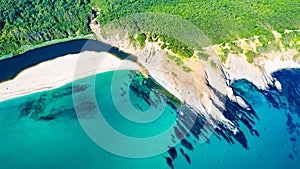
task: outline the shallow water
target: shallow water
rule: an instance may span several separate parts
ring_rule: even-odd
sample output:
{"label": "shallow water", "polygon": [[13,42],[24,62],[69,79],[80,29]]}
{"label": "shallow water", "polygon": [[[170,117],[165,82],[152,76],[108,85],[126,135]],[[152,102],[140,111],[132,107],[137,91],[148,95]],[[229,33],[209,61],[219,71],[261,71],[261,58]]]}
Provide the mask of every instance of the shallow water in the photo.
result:
{"label": "shallow water", "polygon": [[[93,168],[98,169],[131,168],[141,168],[146,169],[175,167],[181,169],[186,168],[241,169],[254,168],[291,169],[300,168],[299,157],[298,153],[300,149],[299,128],[299,96],[300,86],[297,82],[300,77],[300,70],[291,70],[278,72],[273,75],[282,83],[283,89],[281,93],[275,90],[263,91],[258,90],[248,82],[244,80],[237,81],[233,85],[235,92],[247,101],[253,111],[244,111],[236,105],[228,103],[226,115],[236,122],[244,136],[236,137],[224,128],[225,137],[221,135],[219,131],[210,136],[208,141],[204,143],[198,143],[197,130],[204,132],[205,128],[201,128],[201,118],[184,139],[179,137],[183,132],[180,126],[184,126],[184,119],[180,121],[175,109],[161,98],[156,96],[150,89],[150,97],[165,106],[156,108],[162,113],[159,117],[150,123],[135,123],[126,119],[119,113],[118,108],[127,109],[130,104],[125,102],[128,96],[133,107],[142,114],[151,109],[145,98],[138,92],[129,87],[128,80],[133,73],[127,70],[107,72],[96,76],[95,89],[97,104],[85,104],[85,110],[94,111],[98,107],[108,123],[116,130],[125,135],[138,138],[145,138],[155,136],[167,130],[172,127],[169,133],[169,137],[165,138],[166,146],[170,146],[168,140],[173,140],[178,143],[175,147],[175,151],[162,153],[153,157],[138,159],[121,157],[104,150],[88,137],[81,126],[76,115],[72,96],[79,95],[89,89],[92,85],[88,83],[91,77],[80,80],[73,84],[69,84],[57,89],[33,94],[0,103],[0,141],[0,169],[23,168]],[[154,149],[155,145],[143,145],[149,150]],[[122,74],[121,78],[114,79],[117,72]],[[173,124],[179,121],[175,127],[181,132],[175,132]],[[168,165],[166,159],[171,159],[172,164]],[[141,88],[145,85],[141,83],[137,86]],[[120,145],[126,147],[131,143]],[[136,147],[130,147],[134,152]],[[225,138],[233,140],[228,142]]]}

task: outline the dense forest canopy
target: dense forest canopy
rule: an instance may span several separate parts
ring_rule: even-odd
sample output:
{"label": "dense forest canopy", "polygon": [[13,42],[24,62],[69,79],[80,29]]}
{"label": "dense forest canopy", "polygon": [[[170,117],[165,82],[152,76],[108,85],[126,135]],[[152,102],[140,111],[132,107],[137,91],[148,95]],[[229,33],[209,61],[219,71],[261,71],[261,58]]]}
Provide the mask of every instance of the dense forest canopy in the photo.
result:
{"label": "dense forest canopy", "polygon": [[[220,0],[218,1],[212,0],[109,0],[80,0],[0,0],[0,57],[4,55],[12,53],[15,55],[23,52],[21,46],[34,45],[47,41],[90,34],[89,23],[93,17],[92,6],[99,9],[100,13],[97,19],[102,26],[129,15],[138,13],[149,12],[166,13],[180,17],[190,22],[194,25],[208,37],[213,44],[218,44],[226,42],[230,42],[242,38],[248,38],[259,34],[265,42],[275,39],[270,30],[275,30],[281,33],[286,29],[295,30],[300,28],[300,0],[287,0],[283,1],[273,0]],[[157,37],[166,43],[160,47],[169,49],[180,55],[190,58],[193,53],[190,47],[177,40],[167,36],[141,30],[138,41],[143,45],[142,40],[157,41]],[[155,27],[165,29],[166,25],[160,23],[156,23]]]}
{"label": "dense forest canopy", "polygon": [[102,24],[106,24],[113,20],[135,13],[148,12],[160,12],[167,13],[179,16],[191,22],[195,25],[209,37],[214,44],[232,41],[241,38],[248,38],[257,35],[263,35],[270,39],[274,38],[269,30],[275,30],[282,32],[286,29],[294,30],[300,27],[300,0],[287,0],[283,1],[273,0],[253,0],[249,1],[243,0],[221,0],[217,1],[213,0],[134,0],[91,0],[92,4],[100,8],[100,15],[98,19]]}
{"label": "dense forest canopy", "polygon": [[89,25],[89,14],[91,13],[91,9],[89,0],[0,0],[0,56],[2,56],[10,53],[17,54],[21,52],[20,47],[24,45],[38,44],[49,40],[58,39],[69,37],[73,37],[77,35],[85,35],[90,33]]}

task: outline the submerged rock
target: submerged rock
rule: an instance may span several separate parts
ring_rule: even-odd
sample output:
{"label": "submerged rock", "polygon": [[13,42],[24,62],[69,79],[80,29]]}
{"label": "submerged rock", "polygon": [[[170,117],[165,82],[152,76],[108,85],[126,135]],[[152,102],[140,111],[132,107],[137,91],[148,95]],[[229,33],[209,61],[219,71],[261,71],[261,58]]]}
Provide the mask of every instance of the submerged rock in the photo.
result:
{"label": "submerged rock", "polygon": [[181,142],[182,145],[189,150],[193,151],[194,149],[193,145],[185,139],[182,139]]}
{"label": "submerged rock", "polygon": [[177,152],[175,148],[173,147],[171,147],[168,151],[169,155],[171,156],[172,160],[175,160],[177,157]]}
{"label": "submerged rock", "polygon": [[165,157],[166,161],[166,162],[171,169],[174,169],[174,167],[172,159],[169,157]]}
{"label": "submerged rock", "polygon": [[184,156],[186,160],[190,165],[191,163],[191,159],[190,158],[186,153]]}

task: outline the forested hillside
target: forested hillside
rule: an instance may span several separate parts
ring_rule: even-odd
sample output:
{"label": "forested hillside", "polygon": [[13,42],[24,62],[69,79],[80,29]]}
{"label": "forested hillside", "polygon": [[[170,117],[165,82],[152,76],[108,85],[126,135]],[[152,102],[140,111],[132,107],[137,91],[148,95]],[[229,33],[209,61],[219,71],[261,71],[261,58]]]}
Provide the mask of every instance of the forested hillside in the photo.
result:
{"label": "forested hillside", "polygon": [[[288,0],[284,1],[272,0],[253,0],[249,1],[243,0],[221,0],[217,1],[213,0],[111,0],[90,0],[71,0],[0,0],[0,57],[11,53],[15,55],[23,52],[22,46],[40,44],[43,42],[52,40],[78,36],[79,35],[86,35],[90,33],[89,23],[92,17],[92,6],[101,9],[97,19],[102,26],[112,21],[132,14],[146,12],[153,12],[173,14],[189,21],[202,31],[211,40],[213,44],[217,44],[225,42],[231,42],[237,39],[252,37],[256,35],[260,35],[267,42],[274,39],[271,29],[282,33],[286,29],[294,30],[300,28],[300,0]],[[160,47],[170,49],[176,53],[185,57],[189,57],[194,54],[190,47],[175,39],[157,34],[147,34],[147,37],[143,36],[138,41],[142,44],[141,40],[146,38],[151,41],[156,41],[157,37],[166,43]],[[163,28],[167,25],[158,25],[162,23],[155,23],[157,28]],[[141,30],[140,35],[145,35],[145,33],[152,33]]]}
{"label": "forested hillside", "polygon": [[232,41],[241,38],[248,38],[257,35],[265,35],[267,39],[272,39],[273,37],[270,30],[275,30],[282,32],[286,29],[299,29],[300,25],[300,0],[287,0],[283,1],[273,0],[253,0],[249,1],[243,0],[191,0],[128,0],[91,0],[92,4],[100,8],[101,9],[101,13],[98,19],[103,25],[115,19],[135,13],[146,12],[160,12],[172,14],[179,16],[191,22],[207,35],[213,42],[215,44]]}
{"label": "forested hillside", "polygon": [[77,35],[85,35],[90,33],[89,25],[89,16],[91,12],[91,8],[89,4],[89,0],[0,0],[0,56],[11,53],[16,54],[23,52],[18,49],[24,45],[38,44],[50,40],[76,36]]}

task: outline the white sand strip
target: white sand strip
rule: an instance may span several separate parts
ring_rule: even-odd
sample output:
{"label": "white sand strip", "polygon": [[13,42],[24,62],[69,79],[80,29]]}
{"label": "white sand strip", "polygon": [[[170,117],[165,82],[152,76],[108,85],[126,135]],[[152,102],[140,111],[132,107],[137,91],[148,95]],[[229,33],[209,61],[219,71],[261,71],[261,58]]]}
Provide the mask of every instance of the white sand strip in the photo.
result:
{"label": "white sand strip", "polygon": [[[108,53],[101,52],[101,53],[88,51],[78,54],[72,54],[64,56],[48,61],[43,62],[37,65],[24,70],[20,73],[13,79],[0,83],[0,101],[2,101],[22,96],[36,92],[44,91],[62,86],[75,80],[95,74],[113,70],[129,69],[136,70],[142,70],[139,66],[132,62],[120,59]],[[96,67],[89,66],[91,62],[99,66]],[[78,69],[78,67],[82,67],[84,64],[85,68],[81,70]],[[101,59],[99,62],[99,57]],[[80,66],[77,65],[80,63]]]}

